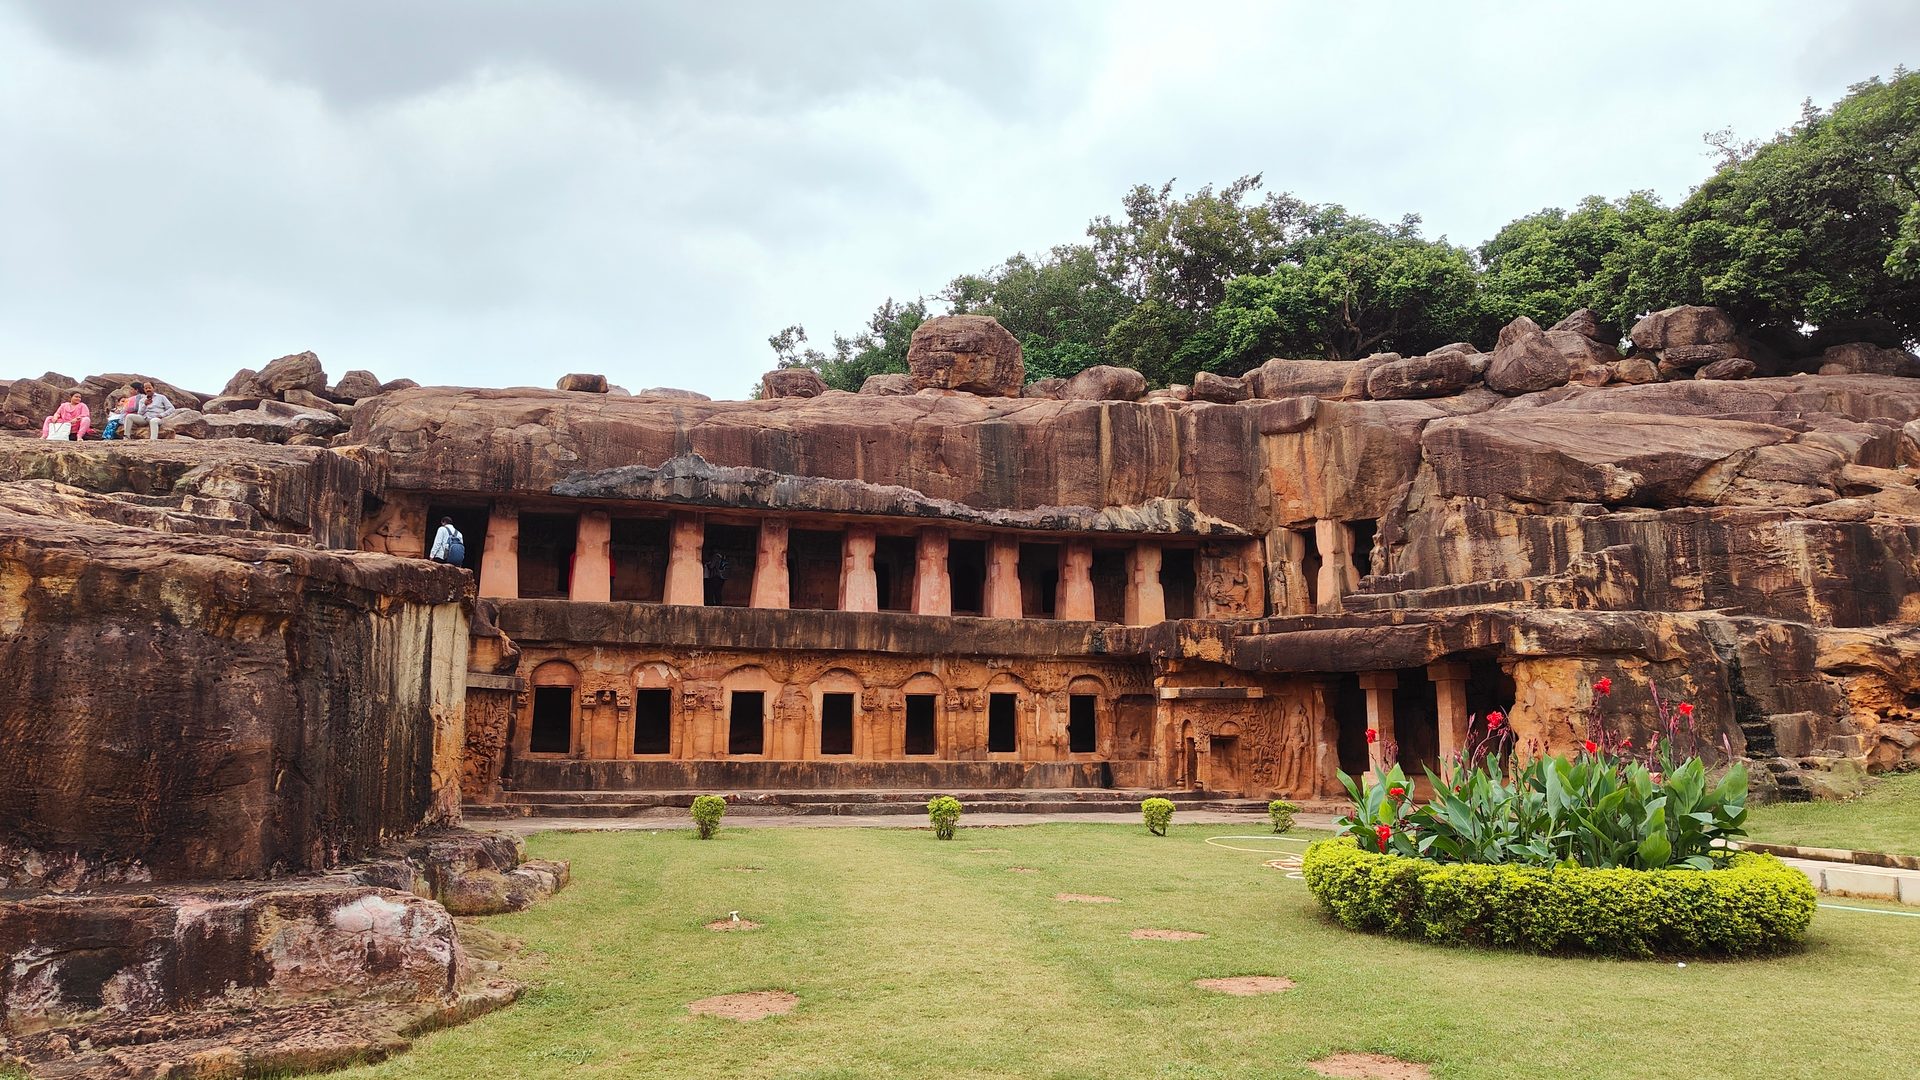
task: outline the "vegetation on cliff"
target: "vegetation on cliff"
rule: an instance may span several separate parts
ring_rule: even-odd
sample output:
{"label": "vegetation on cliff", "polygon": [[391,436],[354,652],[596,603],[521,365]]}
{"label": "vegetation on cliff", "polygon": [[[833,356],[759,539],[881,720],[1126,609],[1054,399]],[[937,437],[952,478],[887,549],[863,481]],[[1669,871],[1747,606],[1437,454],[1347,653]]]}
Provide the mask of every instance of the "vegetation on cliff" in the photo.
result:
{"label": "vegetation on cliff", "polygon": [[1868,340],[1891,345],[1920,339],[1920,74],[1897,69],[1890,80],[1870,79],[1825,111],[1807,103],[1799,121],[1766,142],[1737,142],[1725,131],[1707,136],[1722,157],[1713,173],[1676,208],[1641,190],[1616,199],[1590,195],[1570,211],[1550,207],[1514,220],[1475,250],[1424,235],[1417,214],[1386,222],[1266,190],[1259,174],[1178,197],[1172,183],[1135,186],[1122,197],[1122,214],[1092,219],[1085,239],[957,277],[937,296],[885,301],[858,334],[834,336],[831,351],[812,347],[802,326],[789,326],[769,339],[782,365],[816,367],[830,386],[856,391],[868,375],[905,371],[905,343],[932,307],[994,316],[1023,343],[1029,379],[1066,376],[1098,363],[1134,367],[1158,385],[1189,382],[1198,371],[1238,375],[1272,356],[1350,359],[1388,350],[1413,355],[1456,340],[1488,341],[1502,324],[1524,314],[1546,326],[1583,306],[1623,334],[1638,315],[1674,304],[1716,304],[1783,353],[1807,351],[1840,341]]}

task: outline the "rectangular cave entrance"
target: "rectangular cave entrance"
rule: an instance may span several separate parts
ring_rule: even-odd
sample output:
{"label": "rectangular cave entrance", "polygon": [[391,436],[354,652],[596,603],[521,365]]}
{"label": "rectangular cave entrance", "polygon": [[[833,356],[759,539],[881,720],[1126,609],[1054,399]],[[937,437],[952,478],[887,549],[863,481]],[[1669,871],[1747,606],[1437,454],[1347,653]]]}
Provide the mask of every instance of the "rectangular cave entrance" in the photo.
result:
{"label": "rectangular cave entrance", "polygon": [[1289,530],[1300,554],[1299,567],[1304,593],[1304,603],[1294,605],[1295,613],[1313,613],[1317,611],[1320,573],[1323,566],[1315,528],[1311,526]]}
{"label": "rectangular cave entrance", "polygon": [[879,609],[885,611],[908,611],[912,608],[917,562],[917,542],[913,537],[886,536],[876,536],[874,562],[877,597]]}
{"label": "rectangular cave entrance", "polygon": [[670,523],[665,519],[617,518],[611,520],[610,552],[612,563],[611,600],[656,603],[663,600],[668,558]]}
{"label": "rectangular cave entrance", "polygon": [[532,753],[564,754],[571,752],[574,688],[566,686],[533,687],[533,708],[528,749]]}
{"label": "rectangular cave entrance", "polygon": [[1514,678],[1502,669],[1494,655],[1467,655],[1468,675],[1465,690],[1465,704],[1476,732],[1484,731],[1486,714],[1496,710],[1504,712],[1511,710],[1515,699],[1516,689]]}
{"label": "rectangular cave entrance", "polygon": [[634,732],[632,752],[636,755],[666,755],[671,753],[671,690],[663,688],[643,688],[634,690]]}
{"label": "rectangular cave entrance", "polygon": [[904,743],[904,754],[911,756],[927,756],[935,754],[937,749],[936,716],[936,694],[907,694],[906,700]]}
{"label": "rectangular cave entrance", "polygon": [[1096,548],[1093,553],[1090,575],[1094,594],[1095,620],[1106,622],[1123,622],[1125,615],[1125,607],[1128,578],[1127,554],[1124,549]]}
{"label": "rectangular cave entrance", "polygon": [[951,609],[953,614],[979,616],[984,610],[984,583],[986,571],[986,543],[980,540],[950,540],[948,560]]}
{"label": "rectangular cave entrance", "polygon": [[1068,731],[1069,753],[1094,753],[1097,747],[1097,696],[1089,694],[1072,694],[1070,698]]}
{"label": "rectangular cave entrance", "polygon": [[576,544],[578,516],[571,514],[522,513],[518,520],[518,560],[519,596],[523,598],[562,599],[569,597]]}
{"label": "rectangular cave entrance", "polygon": [[728,738],[728,754],[733,755],[755,755],[764,753],[764,691],[737,691],[731,691]]}
{"label": "rectangular cave entrance", "polygon": [[987,749],[989,753],[1013,753],[1017,751],[1017,693],[991,693],[989,697]]}
{"label": "rectangular cave entrance", "polygon": [[820,752],[824,756],[851,755],[854,751],[854,695],[850,693],[823,693],[821,701]]}
{"label": "rectangular cave entrance", "polygon": [[840,577],[843,554],[844,532],[838,531],[791,529],[788,541],[788,562],[790,607],[799,609],[832,610],[839,608]]}
{"label": "rectangular cave entrance", "polygon": [[753,578],[756,569],[759,529],[755,526],[710,523],[706,526],[702,551],[704,603],[708,606],[748,606],[751,601]]}
{"label": "rectangular cave entrance", "polygon": [[1363,578],[1369,576],[1374,572],[1376,521],[1363,519],[1346,523],[1349,537],[1349,547],[1352,563],[1357,577]]}
{"label": "rectangular cave entrance", "polygon": [[1018,575],[1020,583],[1023,616],[1027,618],[1055,618],[1061,553],[1059,544],[1021,543],[1018,547]]}
{"label": "rectangular cave entrance", "polygon": [[1335,674],[1330,680],[1329,697],[1336,724],[1338,768],[1357,778],[1370,767],[1368,747],[1365,736],[1368,725],[1365,693],[1360,686],[1357,673],[1348,672]]}
{"label": "rectangular cave entrance", "polygon": [[1398,755],[1397,760],[1405,774],[1411,778],[1422,778],[1427,767],[1439,772],[1438,740],[1438,713],[1436,689],[1421,667],[1398,669],[1393,694],[1394,739]]}
{"label": "rectangular cave entrance", "polygon": [[481,567],[490,512],[483,506],[456,506],[429,504],[424,535],[428,554],[442,517],[452,518],[455,529],[461,534],[466,558],[460,565],[476,572]]}
{"label": "rectangular cave entrance", "polygon": [[1160,576],[1163,593],[1166,618],[1170,620],[1190,619],[1195,617],[1197,586],[1196,549],[1175,547],[1163,549]]}

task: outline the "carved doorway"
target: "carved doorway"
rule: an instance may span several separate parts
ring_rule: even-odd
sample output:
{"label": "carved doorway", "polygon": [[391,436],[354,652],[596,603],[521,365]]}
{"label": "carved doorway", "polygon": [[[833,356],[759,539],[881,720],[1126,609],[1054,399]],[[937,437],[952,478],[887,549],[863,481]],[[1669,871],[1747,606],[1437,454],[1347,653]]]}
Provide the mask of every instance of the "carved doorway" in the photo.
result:
{"label": "carved doorway", "polygon": [[1207,790],[1221,793],[1244,794],[1247,786],[1240,750],[1240,740],[1236,725],[1228,724],[1224,728],[1231,729],[1210,737],[1209,770],[1207,781]]}

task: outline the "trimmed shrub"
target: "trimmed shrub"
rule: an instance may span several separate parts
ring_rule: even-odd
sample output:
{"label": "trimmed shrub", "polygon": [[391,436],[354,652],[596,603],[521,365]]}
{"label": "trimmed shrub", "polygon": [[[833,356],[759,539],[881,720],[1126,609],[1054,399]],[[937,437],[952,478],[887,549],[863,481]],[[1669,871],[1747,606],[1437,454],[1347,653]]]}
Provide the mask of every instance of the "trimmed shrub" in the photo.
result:
{"label": "trimmed shrub", "polygon": [[717,831],[720,822],[726,811],[726,802],[723,797],[715,795],[701,795],[694,799],[691,808],[691,813],[700,839],[711,839]]}
{"label": "trimmed shrub", "polygon": [[1146,825],[1153,835],[1165,836],[1176,806],[1171,800],[1156,797],[1143,800],[1141,807]]}
{"label": "trimmed shrub", "polygon": [[927,806],[931,823],[939,840],[949,840],[953,839],[959,818],[963,810],[963,803],[951,796],[943,795],[930,800]]}
{"label": "trimmed shrub", "polygon": [[1338,837],[1310,844],[1304,858],[1304,880],[1325,911],[1347,928],[1443,943],[1550,953],[1582,953],[1624,957],[1766,954],[1793,947],[1805,936],[1818,898],[1807,876],[1769,855],[1743,852],[1715,860],[1716,868],[1647,870],[1446,863],[1361,850],[1353,837]]}
{"label": "trimmed shrub", "polygon": [[1298,809],[1297,805],[1285,800],[1271,800],[1268,805],[1268,811],[1274,834],[1282,834],[1286,832],[1293,826],[1294,816]]}

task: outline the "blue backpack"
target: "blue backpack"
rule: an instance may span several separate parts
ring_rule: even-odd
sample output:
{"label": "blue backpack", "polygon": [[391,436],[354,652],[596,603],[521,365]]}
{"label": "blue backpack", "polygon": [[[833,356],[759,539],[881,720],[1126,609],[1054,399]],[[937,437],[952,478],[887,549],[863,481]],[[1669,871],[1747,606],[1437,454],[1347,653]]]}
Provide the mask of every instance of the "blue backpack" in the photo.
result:
{"label": "blue backpack", "polygon": [[463,539],[456,530],[454,534],[450,539],[447,547],[446,556],[447,562],[453,565],[464,566],[465,552]]}

